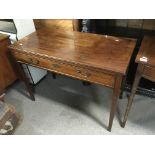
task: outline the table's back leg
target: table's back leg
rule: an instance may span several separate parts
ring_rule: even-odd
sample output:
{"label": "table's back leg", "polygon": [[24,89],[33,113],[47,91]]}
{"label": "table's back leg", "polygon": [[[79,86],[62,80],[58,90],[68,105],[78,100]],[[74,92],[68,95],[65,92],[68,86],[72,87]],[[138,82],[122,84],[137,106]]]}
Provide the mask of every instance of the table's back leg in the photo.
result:
{"label": "table's back leg", "polygon": [[56,79],[56,73],[52,73],[53,80],[54,79]]}
{"label": "table's back leg", "polygon": [[124,76],[122,82],[121,86],[121,90],[119,98],[122,99],[123,97],[123,93],[125,88],[126,80],[126,76]]}
{"label": "table's back leg", "polygon": [[121,86],[122,80],[122,76],[121,75],[117,75],[115,78],[115,81],[113,90],[112,101],[110,115],[109,122],[108,131],[111,131],[112,126],[113,122],[113,121],[117,107],[117,101],[119,97],[120,93]]}
{"label": "table's back leg", "polygon": [[125,126],[128,116],[129,112],[131,108],[134,96],[136,92],[138,85],[140,81],[144,66],[145,65],[139,64],[137,70],[135,77],[134,83],[133,84],[130,96],[128,102],[124,116],[123,121],[121,125],[122,127],[126,127]]}

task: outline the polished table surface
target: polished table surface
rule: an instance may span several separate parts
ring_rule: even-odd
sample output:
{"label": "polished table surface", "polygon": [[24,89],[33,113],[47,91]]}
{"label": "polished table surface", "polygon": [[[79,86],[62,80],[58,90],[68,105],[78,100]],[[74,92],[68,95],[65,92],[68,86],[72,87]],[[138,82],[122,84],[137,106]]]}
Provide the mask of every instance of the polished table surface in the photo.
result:
{"label": "polished table surface", "polygon": [[101,35],[85,33],[69,31],[65,31],[58,29],[41,29],[36,32],[31,34],[13,45],[9,47],[18,49],[26,53],[30,53],[41,56],[50,58],[59,59],[71,62],[89,66],[96,68],[103,69],[115,72],[122,74],[125,74],[135,45],[135,40],[131,39],[122,38],[118,38],[114,37]]}
{"label": "polished table surface", "polygon": [[[144,36],[144,38],[141,44],[141,45],[140,49],[136,58],[136,62],[138,63],[147,64],[149,66],[155,67],[155,36]],[[140,61],[140,57],[141,59],[142,57],[146,57],[147,58],[147,62]]]}
{"label": "polished table surface", "polygon": [[[126,74],[127,70],[134,48],[135,48],[136,40],[127,38],[121,38],[104,35],[101,35],[86,33],[71,31],[66,31],[58,29],[40,29],[35,32],[25,37],[9,47],[11,49],[15,62],[23,63],[24,63],[41,68],[46,69],[50,71],[79,79],[103,85],[108,87],[113,88],[112,102],[108,129],[110,132],[112,125],[114,116],[117,106],[117,100],[119,96],[122,83],[123,79]],[[15,67],[19,74],[20,79],[24,81],[32,99],[34,99],[34,97],[22,70],[17,63]]]}

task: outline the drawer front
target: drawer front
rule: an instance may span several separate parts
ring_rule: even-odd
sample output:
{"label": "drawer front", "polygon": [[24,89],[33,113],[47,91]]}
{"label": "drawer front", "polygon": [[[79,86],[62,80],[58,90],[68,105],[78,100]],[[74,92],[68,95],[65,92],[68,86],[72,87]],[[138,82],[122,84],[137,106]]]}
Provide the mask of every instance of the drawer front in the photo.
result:
{"label": "drawer front", "polygon": [[149,66],[145,66],[144,69],[143,76],[148,79],[152,81],[155,81],[155,68]]}
{"label": "drawer front", "polygon": [[113,87],[114,83],[114,76],[107,72],[102,72],[91,69],[84,67],[78,66],[80,65],[75,65],[70,63],[64,62],[57,60],[51,60],[28,55],[19,53],[14,53],[14,55],[17,60],[18,61],[29,64],[49,70],[62,74],[73,77],[87,81],[89,81],[95,83],[101,84],[109,87]]}

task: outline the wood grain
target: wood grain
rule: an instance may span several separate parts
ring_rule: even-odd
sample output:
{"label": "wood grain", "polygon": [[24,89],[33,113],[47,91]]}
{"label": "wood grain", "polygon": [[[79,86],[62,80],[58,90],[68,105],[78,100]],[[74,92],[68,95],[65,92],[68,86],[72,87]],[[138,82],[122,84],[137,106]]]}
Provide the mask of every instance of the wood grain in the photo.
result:
{"label": "wood grain", "polygon": [[145,66],[144,69],[142,76],[147,79],[151,81],[154,81],[155,83],[155,67]]}
{"label": "wood grain", "polygon": [[15,52],[14,55],[18,62],[32,65],[33,66],[39,67],[53,72],[69,76],[79,79],[103,85],[109,87],[113,88],[114,83],[114,79],[113,74],[105,71],[97,70],[90,69],[90,68],[77,65],[73,65],[72,63],[63,62],[58,60],[50,59],[50,60],[48,59],[30,55],[22,54],[18,52]]}
{"label": "wood grain", "polygon": [[[34,22],[36,29],[40,29],[42,28],[49,29],[58,28],[58,29],[71,30],[72,32],[73,28],[73,24],[71,19],[65,19],[67,20],[61,19],[34,19]],[[77,25],[75,22],[75,26]]]}
{"label": "wood grain", "polygon": [[4,92],[4,89],[15,81],[17,77],[16,76],[16,75],[13,70],[12,66],[10,62],[8,52],[9,52],[7,48],[10,44],[9,36],[8,35],[0,34],[0,67],[1,65],[0,70],[0,82],[1,88]]}
{"label": "wood grain", "polygon": [[[138,63],[147,64],[149,66],[155,67],[155,36],[144,36],[144,38],[141,44],[141,45],[140,49],[136,58],[136,62]],[[140,61],[140,57],[141,59],[142,57],[146,57],[147,58],[147,62],[144,62]]]}
{"label": "wood grain", "polygon": [[37,31],[17,42],[8,48],[16,50],[23,52],[21,53],[26,53],[40,56],[48,58],[52,58],[58,60],[66,61],[83,65],[88,66],[99,69],[104,69],[109,71],[116,72],[122,74],[126,74],[126,71],[133,51],[136,43],[136,40],[124,38],[119,38],[110,36],[106,36],[94,34],[84,33],[80,32],[66,31],[54,29],[41,29]]}
{"label": "wood grain", "polygon": [[[113,92],[111,108],[108,130],[111,131],[113,121],[117,106],[117,102],[120,92],[121,85],[122,79],[126,73],[132,53],[135,47],[136,40],[127,38],[118,38],[110,36],[106,36],[94,34],[85,33],[51,28],[49,29],[44,29],[42,28],[20,40],[14,44],[9,47],[16,61],[17,62],[24,63],[41,68],[54,72],[72,77],[86,81],[96,83],[113,88]],[[28,85],[27,81],[19,67],[18,66],[19,75],[24,82],[30,95],[33,100],[34,98],[33,93]]]}

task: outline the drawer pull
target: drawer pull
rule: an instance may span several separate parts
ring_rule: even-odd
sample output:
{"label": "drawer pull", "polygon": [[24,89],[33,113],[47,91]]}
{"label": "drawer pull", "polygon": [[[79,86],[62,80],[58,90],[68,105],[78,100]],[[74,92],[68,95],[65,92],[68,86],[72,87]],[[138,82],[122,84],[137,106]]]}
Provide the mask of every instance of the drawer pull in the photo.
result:
{"label": "drawer pull", "polygon": [[60,65],[56,64],[52,64],[53,67],[56,68],[60,68]]}
{"label": "drawer pull", "polygon": [[76,72],[81,74],[81,71],[80,70],[76,70],[78,71]]}
{"label": "drawer pull", "polygon": [[86,76],[89,77],[92,75],[90,73],[86,73]]}
{"label": "drawer pull", "polygon": [[39,60],[33,60],[31,57],[29,60],[32,64],[37,65],[39,64]]}
{"label": "drawer pull", "polygon": [[79,76],[82,76],[86,78],[90,77],[92,75],[90,73],[86,72],[87,73],[82,73],[82,71],[78,69],[76,69],[77,73],[81,75]]}

